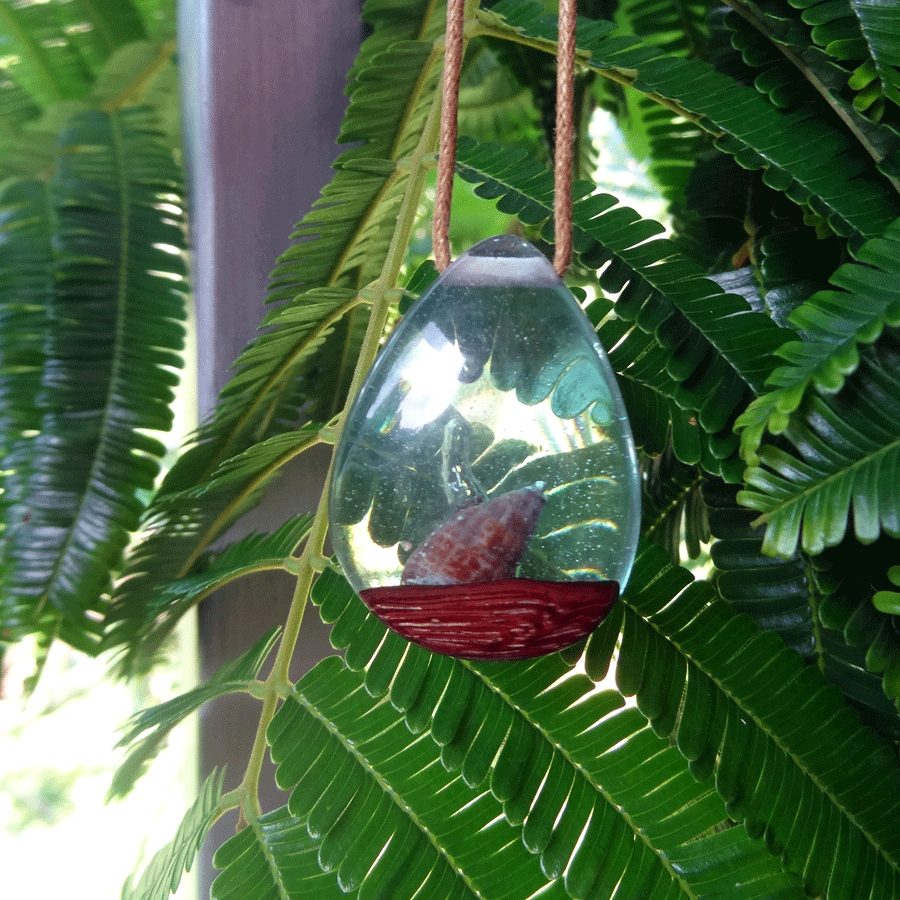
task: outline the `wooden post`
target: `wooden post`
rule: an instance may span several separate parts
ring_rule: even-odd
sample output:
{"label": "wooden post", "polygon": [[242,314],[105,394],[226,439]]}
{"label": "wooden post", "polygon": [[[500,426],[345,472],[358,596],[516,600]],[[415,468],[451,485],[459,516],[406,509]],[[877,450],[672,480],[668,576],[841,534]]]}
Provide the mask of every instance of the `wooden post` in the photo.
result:
{"label": "wooden post", "polygon": [[[186,156],[188,165],[198,352],[198,407],[201,418],[210,410],[236,356],[253,335],[264,314],[265,284],[278,256],[287,248],[292,227],[310,207],[331,176],[330,167],[338,151],[335,142],[346,103],[343,87],[360,43],[359,0],[187,0],[179,4],[179,55],[182,75]],[[284,621],[293,585],[284,575],[268,573],[238,583],[212,596],[199,613],[200,674],[203,679],[250,646],[265,630]],[[236,785],[244,770],[258,719],[259,704],[236,696],[211,704],[200,719],[200,758],[201,778],[214,766],[228,765],[227,789]],[[313,510],[322,487],[328,453],[302,457],[234,537],[253,529],[269,531],[294,514]],[[325,629],[312,611],[304,625],[294,667],[298,675],[330,651]],[[200,896],[207,897],[212,877],[211,854],[234,830],[234,819],[220,821],[212,832],[200,860]],[[267,771],[263,800],[265,809],[285,803]]]}

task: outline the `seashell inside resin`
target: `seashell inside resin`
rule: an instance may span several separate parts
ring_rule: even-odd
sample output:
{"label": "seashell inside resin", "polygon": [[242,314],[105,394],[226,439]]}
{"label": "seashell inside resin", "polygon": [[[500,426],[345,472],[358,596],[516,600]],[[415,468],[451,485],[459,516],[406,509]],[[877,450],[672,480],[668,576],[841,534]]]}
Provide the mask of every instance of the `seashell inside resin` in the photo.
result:
{"label": "seashell inside resin", "polygon": [[513,577],[535,528],[539,516],[545,504],[542,483],[502,495],[488,502],[478,502],[460,509],[422,542],[408,559],[401,575],[401,583],[413,585],[452,585],[494,581]]}
{"label": "seashell inside resin", "polygon": [[633,441],[616,379],[588,319],[545,257],[523,239],[507,235],[483,241],[455,261],[405,315],[386,344],[350,409],[336,454],[330,497],[331,537],[345,577],[377,617],[400,634],[436,652],[477,659],[517,659],[559,650],[586,636],[605,616],[632,568],[639,527],[639,482]]}

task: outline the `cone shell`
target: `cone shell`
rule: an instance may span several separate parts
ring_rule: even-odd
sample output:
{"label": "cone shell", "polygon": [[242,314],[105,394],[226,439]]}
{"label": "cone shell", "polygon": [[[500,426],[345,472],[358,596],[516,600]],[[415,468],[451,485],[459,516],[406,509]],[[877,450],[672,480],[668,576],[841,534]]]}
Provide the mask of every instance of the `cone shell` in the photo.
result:
{"label": "cone shell", "polygon": [[402,572],[401,583],[409,585],[454,585],[480,583],[513,578],[545,504],[542,483],[506,493],[489,501],[461,509],[429,535],[410,556]]}

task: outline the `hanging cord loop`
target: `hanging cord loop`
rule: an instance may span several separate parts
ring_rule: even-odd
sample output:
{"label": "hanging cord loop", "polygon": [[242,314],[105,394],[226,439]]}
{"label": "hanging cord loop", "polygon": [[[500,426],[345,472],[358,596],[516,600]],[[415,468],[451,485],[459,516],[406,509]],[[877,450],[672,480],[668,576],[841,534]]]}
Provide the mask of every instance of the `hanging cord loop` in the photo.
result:
{"label": "hanging cord loop", "polygon": [[556,125],[554,151],[554,240],[555,244],[554,267],[561,278],[569,268],[572,252],[572,184],[574,129],[574,75],[576,44],[576,0],[560,0],[556,90]]}
{"label": "hanging cord loop", "polygon": [[458,128],[458,99],[462,66],[465,0],[447,0],[447,15],[442,92],[442,101],[438,167],[432,237],[436,266],[442,272],[450,262],[449,230]]}
{"label": "hanging cord loop", "polygon": [[[556,95],[556,123],[554,159],[554,223],[555,245],[554,268],[561,277],[570,265],[572,249],[572,175],[574,132],[574,67],[576,43],[576,0],[559,0],[559,26]],[[457,137],[458,101],[462,61],[465,0],[447,0],[447,17],[443,79],[439,157],[432,237],[436,266],[442,272],[450,262],[449,229]]]}

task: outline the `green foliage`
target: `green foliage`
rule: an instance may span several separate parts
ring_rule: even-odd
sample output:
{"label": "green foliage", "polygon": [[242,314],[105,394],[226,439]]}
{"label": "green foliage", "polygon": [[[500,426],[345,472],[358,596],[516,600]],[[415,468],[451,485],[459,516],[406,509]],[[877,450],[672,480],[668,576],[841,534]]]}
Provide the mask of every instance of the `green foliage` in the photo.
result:
{"label": "green foliage", "polygon": [[161,108],[176,99],[152,94],[155,82],[173,72],[172,49],[157,51],[152,71],[122,68],[114,79],[108,66],[137,46],[146,46],[152,20],[168,6],[155,0],[137,8],[129,0],[28,4],[0,2],[0,24],[7,56],[0,94],[0,211],[3,232],[0,250],[3,332],[0,342],[0,387],[5,405],[0,430],[3,477],[1,546],[3,595],[0,605],[4,642],[34,633],[42,657],[57,636],[90,654],[102,647],[102,619],[111,582],[153,487],[165,446],[150,433],[168,431],[182,345],[185,293],[183,178],[170,141],[160,132]]}
{"label": "green foliage", "polygon": [[[245,511],[257,502],[264,488],[275,479],[284,464],[318,442],[317,427],[309,426],[270,438],[223,462],[200,487],[161,494],[145,515],[143,540],[133,547],[125,571],[106,612],[106,645],[125,649],[120,668],[125,672],[142,671],[149,668],[183,613],[194,605],[203,589],[196,590],[197,582],[205,586],[204,551]],[[250,537],[243,548],[238,547],[212,568],[213,573],[231,568],[233,578],[260,544]],[[285,530],[261,545],[266,549],[283,544],[286,534],[289,541],[307,526],[296,521],[285,524]],[[160,579],[167,585],[166,595],[159,596],[154,590]],[[202,466],[205,462],[198,447],[194,449],[195,461]],[[181,460],[191,461],[186,453]]]}
{"label": "green foliage", "polygon": [[758,452],[759,463],[749,467],[745,476],[747,487],[740,495],[741,503],[763,513],[762,520],[768,524],[763,550],[781,556],[791,556],[800,541],[804,550],[815,554],[842,541],[850,523],[859,541],[871,544],[882,532],[893,537],[900,537],[900,507],[897,488],[900,476],[900,444],[895,427],[900,410],[900,385],[897,366],[900,361],[900,337],[896,329],[889,329],[880,342],[861,358],[859,366],[840,392],[831,398],[811,393],[782,432],[791,449],[769,443]]}
{"label": "green foliage", "polygon": [[[758,5],[646,0],[580,3],[578,104],[580,179],[575,183],[573,281],[608,352],[631,419],[644,473],[643,548],[621,601],[583,645],[532,662],[476,664],[433,655],[384,629],[324,557],[328,505],[210,554],[211,546],[294,457],[339,435],[349,386],[369,367],[387,330],[436,276],[421,222],[436,147],[444,5],[418,0],[368,0],[369,35],[352,70],[336,174],[274,270],[264,328],[239,357],[217,407],[156,488],[159,448],[142,429],[164,429],[179,336],[176,281],[163,290],[154,272],[183,270],[158,244],[177,246],[177,141],[164,2],[79,4],[0,2],[0,28],[16,29],[7,79],[0,83],[0,172],[16,176],[0,197],[0,448],[3,454],[4,641],[34,631],[45,647],[57,635],[84,649],[117,648],[124,673],[148,669],[182,614],[219,585],[264,568],[298,581],[287,623],[197,689],[135,717],[122,741],[130,750],[112,792],[125,792],[171,729],[210,698],[238,690],[263,701],[260,729],[240,788],[222,797],[220,778],[209,782],[175,839],[125,896],[164,898],[218,814],[239,809],[243,828],[217,851],[213,897],[568,898],[900,898],[900,714],[900,442],[898,37],[900,4],[850,1]],[[529,0],[471,1],[460,120],[455,248],[498,223],[546,248],[551,243],[554,4]],[[596,103],[616,115],[674,213],[669,237],[595,182],[587,121]],[[339,651],[291,686],[286,673],[309,595]],[[290,800],[265,813],[255,795],[267,751]],[[391,486],[370,477],[374,528],[390,522]],[[701,581],[678,563],[683,546],[709,577]],[[547,396],[561,384],[547,371]]]}
{"label": "green foliage", "polygon": [[214,859],[215,865],[223,870],[212,884],[211,897],[217,900],[261,900],[275,896],[305,896],[331,900],[342,900],[346,895],[330,872],[322,871],[318,859],[318,844],[310,838],[304,824],[291,815],[285,806],[262,816],[219,848]]}
{"label": "green foliage", "polygon": [[707,508],[702,494],[703,476],[696,466],[690,466],[680,462],[670,447],[646,463],[643,482],[642,533],[644,537],[664,547],[674,561],[679,561],[682,553],[681,544],[684,539],[687,558],[695,560],[701,556],[703,543],[708,543],[710,538]]}
{"label": "green foliage", "polygon": [[222,666],[205,684],[159,705],[137,713],[128,724],[117,746],[128,748],[127,756],[114,775],[109,793],[109,797],[121,797],[128,793],[148,763],[158,752],[171,730],[190,714],[212,699],[232,693],[250,692],[260,671],[276,642],[278,630],[271,630],[244,654]]}
{"label": "green foliage", "polygon": [[[616,206],[616,199],[606,194],[588,194],[588,185],[576,186],[572,220],[578,231],[574,245],[583,263],[594,268],[604,267],[597,283],[608,292],[620,292],[614,308],[619,320],[635,324],[628,333],[630,359],[641,358],[641,367],[622,372],[695,414],[708,439],[707,467],[734,481],[743,467],[734,458],[738,443],[731,431],[738,409],[748,402],[771,369],[771,355],[780,344],[785,334],[767,317],[753,310],[743,298],[727,294],[666,239],[648,240],[663,230],[657,223],[641,219],[633,210]],[[552,178],[529,158],[496,146],[460,139],[458,165],[461,176],[479,185],[476,191],[481,197],[499,198],[498,207],[534,227],[547,222],[552,208]],[[620,347],[624,334],[607,344]]]}
{"label": "green foliage", "polygon": [[[181,189],[179,170],[159,142],[149,111],[137,107],[117,113],[85,112],[74,117],[60,139],[57,164],[49,184],[13,182],[4,199],[9,242],[4,262],[11,291],[3,296],[12,329],[4,365],[10,376],[10,401],[19,407],[31,407],[32,422],[11,420],[5,468],[10,470],[4,495],[7,529],[3,542],[6,627],[16,633],[56,634],[90,652],[97,643],[97,613],[143,505],[142,493],[152,489],[165,446],[138,429],[169,430],[172,416],[170,409],[183,335],[184,300],[182,283],[187,270],[177,250],[184,243],[179,207],[171,202]],[[20,242],[32,263],[27,273],[21,271],[16,245]],[[24,332],[21,347],[16,347],[16,328]]]}
{"label": "green foliage", "polygon": [[[883,537],[866,548],[850,540],[818,557],[811,571],[820,617],[824,625],[835,630],[827,635],[837,647],[831,658],[844,664],[832,665],[826,670],[848,695],[865,703],[873,709],[890,709],[890,700],[900,709],[900,635],[897,628],[897,618],[890,608],[884,609],[885,594],[890,595],[891,569],[885,570],[887,564],[898,556],[898,541]],[[891,721],[880,716],[879,722]]]}
{"label": "green foliage", "polygon": [[[336,658],[328,659],[300,681],[268,729],[280,786],[293,789],[288,806],[300,835],[318,843],[320,865],[335,872],[342,890],[395,897],[519,896],[547,886],[547,897],[607,896],[619,881],[655,897],[714,897],[742,871],[744,884],[734,897],[801,897],[796,880],[781,874],[771,858],[741,830],[715,833],[726,812],[711,787],[698,784],[685,770],[677,753],[649,729],[645,720],[613,691],[593,695],[590,681],[582,676],[559,681],[568,669],[557,656],[518,664],[469,665],[401,644],[368,614],[339,576],[326,572],[315,595],[327,620],[336,619],[335,634],[352,633],[346,652],[348,668]],[[679,802],[660,818],[657,813],[657,792],[664,783]],[[221,875],[235,881],[250,861],[240,859]],[[512,883],[501,873],[517,872]]]}
{"label": "green foliage", "polygon": [[222,786],[225,774],[224,770],[212,772],[205,781],[197,800],[187,812],[171,842],[155,854],[137,882],[129,881],[123,886],[122,900],[166,900],[177,888],[185,871],[190,871],[195,857],[202,844],[208,830],[216,818],[217,808],[222,795]]}

